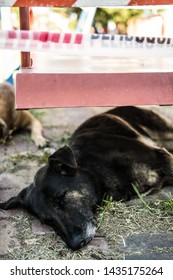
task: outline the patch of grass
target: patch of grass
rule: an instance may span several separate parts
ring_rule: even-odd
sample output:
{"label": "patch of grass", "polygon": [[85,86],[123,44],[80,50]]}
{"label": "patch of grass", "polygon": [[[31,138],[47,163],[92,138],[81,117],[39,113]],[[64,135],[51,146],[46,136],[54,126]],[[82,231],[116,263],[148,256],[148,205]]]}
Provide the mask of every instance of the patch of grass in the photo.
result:
{"label": "patch of grass", "polygon": [[[133,234],[150,233],[173,232],[173,215],[166,211],[162,204],[153,204],[151,208],[156,210],[152,211],[142,205],[127,206],[125,203],[113,201],[111,197],[105,197],[103,203],[100,208],[97,217],[97,223],[99,226],[96,235],[98,234],[105,238],[110,248],[106,251],[97,248],[85,247],[78,251],[73,251],[69,249],[60,237],[53,233],[46,233],[45,235],[35,234],[32,231],[33,216],[21,211],[20,215],[14,217],[14,224],[17,229],[19,239],[21,244],[20,248],[10,251],[8,255],[5,256],[6,259],[62,259],[67,260],[76,259],[123,259],[124,254],[122,246],[122,240],[128,236]],[[165,204],[170,208],[170,205]]]}
{"label": "patch of grass", "polygon": [[[78,251],[73,251],[69,249],[59,236],[54,233],[47,233],[43,235],[39,234],[34,234],[32,230],[33,217],[25,212],[21,211],[21,213],[12,217],[14,226],[17,230],[17,238],[20,243],[20,247],[15,249],[10,248],[9,253],[4,256],[0,255],[0,259],[60,259],[67,260],[76,259],[120,259],[122,260],[124,256],[124,250],[122,244],[126,239],[127,236],[136,234],[149,233],[156,233],[173,232],[173,199],[170,197],[165,201],[158,200],[150,203],[143,203],[139,205],[128,206],[123,202],[119,202],[113,201],[112,197],[105,196],[96,216],[96,222],[97,230],[96,234],[104,238],[108,244],[108,249],[105,251],[98,247],[94,247],[87,246]],[[44,153],[43,160],[45,161],[48,155]],[[141,200],[140,194],[138,199]]]}
{"label": "patch of grass", "polygon": [[172,215],[173,215],[173,198],[169,197],[168,198],[167,200],[158,200],[153,203],[152,202],[152,207],[154,208],[151,208],[157,210],[155,211],[159,210],[167,215],[167,214]]}
{"label": "patch of grass", "polygon": [[156,213],[159,211],[165,212],[165,214],[173,214],[173,198],[167,194],[167,200],[162,200],[156,199],[158,200],[148,203],[146,202],[136,186],[137,185],[132,184],[134,190],[140,200],[145,207],[151,211],[152,211]]}
{"label": "patch of grass", "polygon": [[104,197],[102,203],[99,207],[98,205],[98,210],[97,225],[98,223],[97,227],[97,231],[98,230],[104,221],[106,213],[107,213],[112,210],[111,209],[111,208],[113,204],[113,199],[111,195],[110,197],[106,195],[105,198]]}
{"label": "patch of grass", "polygon": [[46,164],[48,161],[48,159],[51,154],[51,152],[47,149],[45,149],[41,151],[41,154],[38,158],[38,162],[41,164]]}
{"label": "patch of grass", "polygon": [[71,137],[71,133],[69,131],[65,131],[62,136],[61,139],[60,143],[63,145],[68,144],[69,140]]}
{"label": "patch of grass", "polygon": [[10,156],[8,160],[13,163],[20,162],[22,160],[37,160],[39,164],[46,164],[48,160],[48,158],[51,154],[51,152],[47,149],[42,149],[39,154],[35,154],[31,152],[27,152],[21,153],[17,152],[13,155],[11,157]]}
{"label": "patch of grass", "polygon": [[146,203],[144,199],[143,198],[143,197],[140,193],[136,185],[132,183],[132,186],[136,194],[143,204],[144,206],[150,210],[151,210],[151,209],[148,203]]}

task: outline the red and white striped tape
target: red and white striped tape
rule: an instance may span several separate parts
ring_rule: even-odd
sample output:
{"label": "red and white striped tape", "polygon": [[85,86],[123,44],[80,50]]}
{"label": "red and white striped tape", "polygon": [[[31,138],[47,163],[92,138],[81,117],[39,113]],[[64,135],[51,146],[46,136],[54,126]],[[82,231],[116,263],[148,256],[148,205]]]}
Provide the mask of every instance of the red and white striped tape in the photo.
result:
{"label": "red and white striped tape", "polygon": [[51,47],[59,47],[63,44],[69,45],[82,44],[83,36],[82,34],[69,33],[41,32],[36,32],[19,30],[15,31],[9,31],[3,30],[5,31],[0,31],[0,48],[15,49],[26,51],[34,50],[35,51],[45,49],[51,50]]}
{"label": "red and white striped tape", "polygon": [[78,55],[105,56],[119,56],[124,57],[135,56],[133,57],[140,56],[173,56],[173,38],[166,38],[144,37],[137,37],[122,35],[98,34],[65,33],[47,32],[40,32],[24,31],[19,30],[15,31],[0,31],[0,48],[3,49],[17,50],[26,52],[28,51],[35,52],[40,51],[53,52],[57,52],[61,54]]}
{"label": "red and white striped tape", "polygon": [[78,7],[82,7],[89,6],[87,7],[107,6],[120,6],[147,5],[163,5],[172,4],[172,0],[121,0],[72,0],[34,0],[30,1],[26,0],[0,0],[0,7],[4,6],[8,7],[9,6],[31,6],[29,7],[36,6],[43,6],[68,7],[74,6]]}

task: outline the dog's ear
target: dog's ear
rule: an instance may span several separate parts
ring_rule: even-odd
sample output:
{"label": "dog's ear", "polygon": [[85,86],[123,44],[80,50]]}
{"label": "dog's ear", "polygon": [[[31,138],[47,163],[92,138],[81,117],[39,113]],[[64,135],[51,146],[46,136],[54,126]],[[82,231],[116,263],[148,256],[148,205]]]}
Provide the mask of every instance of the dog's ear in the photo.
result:
{"label": "dog's ear", "polygon": [[3,203],[0,203],[0,209],[6,210],[16,208],[20,208],[24,207],[24,204],[26,203],[24,203],[27,191],[28,188],[26,188],[22,190],[17,196],[13,197],[12,197],[7,201]]}
{"label": "dog's ear", "polygon": [[49,164],[49,168],[54,171],[59,172],[63,175],[73,175],[77,170],[77,165],[73,152],[70,147],[66,145],[66,146],[63,147],[59,149],[53,154],[50,156],[48,160]]}

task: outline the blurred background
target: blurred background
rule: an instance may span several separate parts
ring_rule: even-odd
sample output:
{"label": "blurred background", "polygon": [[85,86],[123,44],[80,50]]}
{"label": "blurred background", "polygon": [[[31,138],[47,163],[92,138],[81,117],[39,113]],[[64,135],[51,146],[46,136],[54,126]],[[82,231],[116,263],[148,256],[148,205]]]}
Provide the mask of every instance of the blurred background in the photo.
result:
{"label": "blurred background", "polygon": [[[173,6],[156,6],[148,8],[143,6],[138,8],[70,8],[48,8],[36,7],[30,8],[30,25],[31,30],[38,31],[73,32],[108,34],[124,34],[136,36],[173,37]],[[10,75],[20,64],[20,56],[18,51],[8,51],[7,55],[5,51],[0,50],[0,82],[9,79]],[[18,8],[0,8],[0,29],[4,30],[19,29],[19,12]],[[6,57],[5,62],[4,66],[4,57]],[[9,63],[6,63],[8,59]]]}

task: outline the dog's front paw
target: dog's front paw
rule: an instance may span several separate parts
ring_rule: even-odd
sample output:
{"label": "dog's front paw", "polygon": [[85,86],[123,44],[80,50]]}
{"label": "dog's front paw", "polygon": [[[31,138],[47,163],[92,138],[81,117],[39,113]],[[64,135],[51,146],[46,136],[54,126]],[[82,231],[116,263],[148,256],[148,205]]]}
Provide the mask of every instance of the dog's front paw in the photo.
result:
{"label": "dog's front paw", "polygon": [[49,143],[48,139],[47,139],[44,137],[40,135],[41,136],[38,136],[32,139],[37,147],[42,148],[43,148],[49,145]]}

